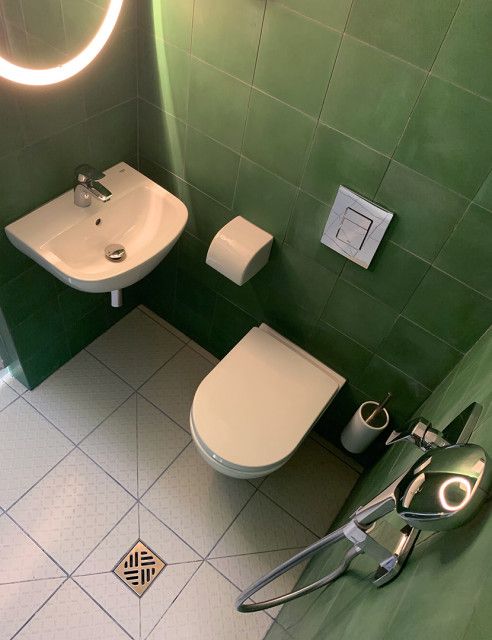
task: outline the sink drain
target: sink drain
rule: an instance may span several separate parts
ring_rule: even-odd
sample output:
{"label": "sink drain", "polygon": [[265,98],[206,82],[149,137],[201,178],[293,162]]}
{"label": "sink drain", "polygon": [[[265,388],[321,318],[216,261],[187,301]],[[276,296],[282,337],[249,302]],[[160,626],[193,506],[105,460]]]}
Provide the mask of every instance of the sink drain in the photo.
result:
{"label": "sink drain", "polygon": [[122,261],[126,256],[126,251],[123,245],[117,244],[109,244],[105,249],[105,256],[108,260],[116,262]]}

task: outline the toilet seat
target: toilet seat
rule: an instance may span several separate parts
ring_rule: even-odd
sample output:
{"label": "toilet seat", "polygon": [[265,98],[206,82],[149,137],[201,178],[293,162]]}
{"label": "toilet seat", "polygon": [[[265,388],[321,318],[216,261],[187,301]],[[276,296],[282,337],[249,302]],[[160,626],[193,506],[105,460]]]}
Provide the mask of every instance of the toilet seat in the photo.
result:
{"label": "toilet seat", "polygon": [[190,414],[192,433],[200,453],[210,462],[223,467],[222,472],[239,477],[256,477],[268,474],[283,464],[292,454],[346,380],[265,325],[252,329],[218,364],[197,388]]}

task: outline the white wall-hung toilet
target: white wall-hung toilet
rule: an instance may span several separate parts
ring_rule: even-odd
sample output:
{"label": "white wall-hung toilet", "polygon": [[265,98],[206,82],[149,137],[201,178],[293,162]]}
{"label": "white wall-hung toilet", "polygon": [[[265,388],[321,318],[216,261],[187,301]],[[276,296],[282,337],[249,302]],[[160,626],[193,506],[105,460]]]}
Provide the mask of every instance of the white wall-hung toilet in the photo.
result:
{"label": "white wall-hung toilet", "polygon": [[233,477],[246,479],[264,476],[281,467],[291,456],[344,383],[344,378],[274,331],[263,323],[259,328],[255,327],[233,348],[203,380],[196,391],[190,413],[191,433],[200,454],[217,471]]}

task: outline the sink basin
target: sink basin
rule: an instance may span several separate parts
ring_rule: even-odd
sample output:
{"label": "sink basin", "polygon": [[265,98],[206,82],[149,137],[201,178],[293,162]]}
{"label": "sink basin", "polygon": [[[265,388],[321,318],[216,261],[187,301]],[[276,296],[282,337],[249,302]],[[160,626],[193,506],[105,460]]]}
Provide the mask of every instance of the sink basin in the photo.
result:
{"label": "sink basin", "polygon": [[[106,292],[121,289],[137,282],[153,270],[172,248],[183,231],[188,217],[186,206],[176,197],[125,163],[120,163],[106,171],[102,183],[114,194],[109,202],[103,204],[93,197],[91,207],[81,208],[74,205],[72,190],[51,201],[6,227],[6,235],[16,247],[66,284],[77,289],[88,292]],[[109,245],[122,245],[127,255],[120,261],[109,261],[104,252]]]}

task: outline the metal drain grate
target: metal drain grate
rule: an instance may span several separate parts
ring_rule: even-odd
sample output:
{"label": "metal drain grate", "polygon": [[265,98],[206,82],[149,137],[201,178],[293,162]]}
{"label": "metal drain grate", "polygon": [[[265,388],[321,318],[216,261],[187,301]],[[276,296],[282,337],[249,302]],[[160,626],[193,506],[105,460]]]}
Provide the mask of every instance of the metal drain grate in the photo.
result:
{"label": "metal drain grate", "polygon": [[139,596],[143,595],[166,565],[152,550],[139,540],[134,546],[120,561],[113,571],[117,576]]}

